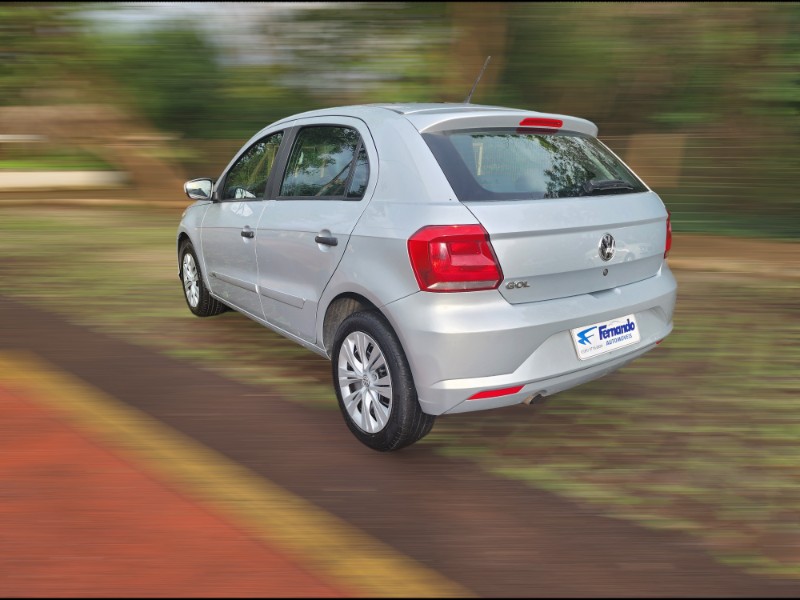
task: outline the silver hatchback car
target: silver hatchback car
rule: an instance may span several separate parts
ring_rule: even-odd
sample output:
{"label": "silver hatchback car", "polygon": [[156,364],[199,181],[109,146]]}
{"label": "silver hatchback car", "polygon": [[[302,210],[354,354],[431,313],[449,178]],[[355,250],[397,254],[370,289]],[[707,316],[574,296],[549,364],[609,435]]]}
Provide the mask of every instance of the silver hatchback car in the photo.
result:
{"label": "silver hatchback car", "polygon": [[436,415],[482,410],[533,401],[608,374],[655,347],[671,330],[677,286],[665,259],[672,243],[669,215],[659,197],[598,139],[595,124],[576,117],[470,104],[389,104],[332,108],[290,116],[261,130],[243,146],[217,180],[199,178],[185,183],[186,194],[196,202],[185,211],[177,235],[179,271],[189,309],[197,316],[212,316],[230,307],[332,361],[333,384],[345,422],[359,441],[376,450],[395,450],[416,442],[430,431]]}

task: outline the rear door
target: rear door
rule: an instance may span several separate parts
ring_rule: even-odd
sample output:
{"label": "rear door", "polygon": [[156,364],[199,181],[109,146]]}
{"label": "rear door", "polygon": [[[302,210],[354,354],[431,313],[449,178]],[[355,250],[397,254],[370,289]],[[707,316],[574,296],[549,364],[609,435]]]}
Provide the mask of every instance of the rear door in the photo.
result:
{"label": "rear door", "polygon": [[368,191],[374,189],[375,174],[369,167],[377,164],[377,153],[368,130],[361,120],[345,117],[310,118],[297,121],[287,142],[292,145],[280,176],[271,183],[270,200],[258,223],[256,250],[259,271],[258,284],[266,320],[278,327],[307,341],[315,342],[317,310],[320,298],[342,257],[352,232],[368,201]]}
{"label": "rear door", "polygon": [[217,193],[219,200],[209,205],[201,227],[201,244],[211,289],[215,294],[236,308],[259,318],[263,318],[263,311],[256,285],[257,272],[256,255],[256,229],[261,215],[266,205],[265,198],[267,182],[283,137],[283,132],[277,132],[260,139],[241,154],[220,181]]}
{"label": "rear door", "polygon": [[663,261],[667,213],[659,197],[648,189],[614,154],[592,136],[572,132],[498,128],[448,131],[424,135],[459,198],[483,225],[489,234],[504,276],[499,292],[511,303],[523,303],[597,292],[651,277],[657,273]]}

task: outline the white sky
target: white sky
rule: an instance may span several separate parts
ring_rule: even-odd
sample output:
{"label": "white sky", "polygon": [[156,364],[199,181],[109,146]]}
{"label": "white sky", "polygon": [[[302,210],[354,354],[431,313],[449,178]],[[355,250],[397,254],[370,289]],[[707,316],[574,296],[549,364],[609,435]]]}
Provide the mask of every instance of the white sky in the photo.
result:
{"label": "white sky", "polygon": [[283,15],[298,10],[342,6],[344,3],[320,2],[122,2],[107,5],[97,4],[85,13],[99,28],[130,32],[153,27],[161,23],[183,21],[196,26],[207,33],[212,41],[232,51],[238,62],[271,63],[276,57],[264,38],[261,23],[272,16]]}

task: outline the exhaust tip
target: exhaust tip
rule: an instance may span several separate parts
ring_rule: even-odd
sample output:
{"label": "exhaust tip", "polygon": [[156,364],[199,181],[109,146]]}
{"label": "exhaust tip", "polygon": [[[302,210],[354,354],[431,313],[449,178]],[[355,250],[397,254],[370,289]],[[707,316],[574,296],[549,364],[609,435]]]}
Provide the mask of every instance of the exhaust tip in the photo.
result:
{"label": "exhaust tip", "polygon": [[522,402],[527,405],[537,404],[543,401],[545,397],[542,392],[537,394],[529,396]]}

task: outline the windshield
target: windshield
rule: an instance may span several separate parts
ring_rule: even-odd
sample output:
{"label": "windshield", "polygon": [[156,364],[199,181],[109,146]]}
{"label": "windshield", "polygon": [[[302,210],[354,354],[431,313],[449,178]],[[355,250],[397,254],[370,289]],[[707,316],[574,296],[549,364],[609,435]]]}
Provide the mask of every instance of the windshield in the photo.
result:
{"label": "windshield", "polygon": [[479,130],[459,130],[422,134],[433,153],[460,201],[522,200],[643,192],[648,190],[643,183],[594,137],[573,132],[546,132],[541,130],[483,129]]}

